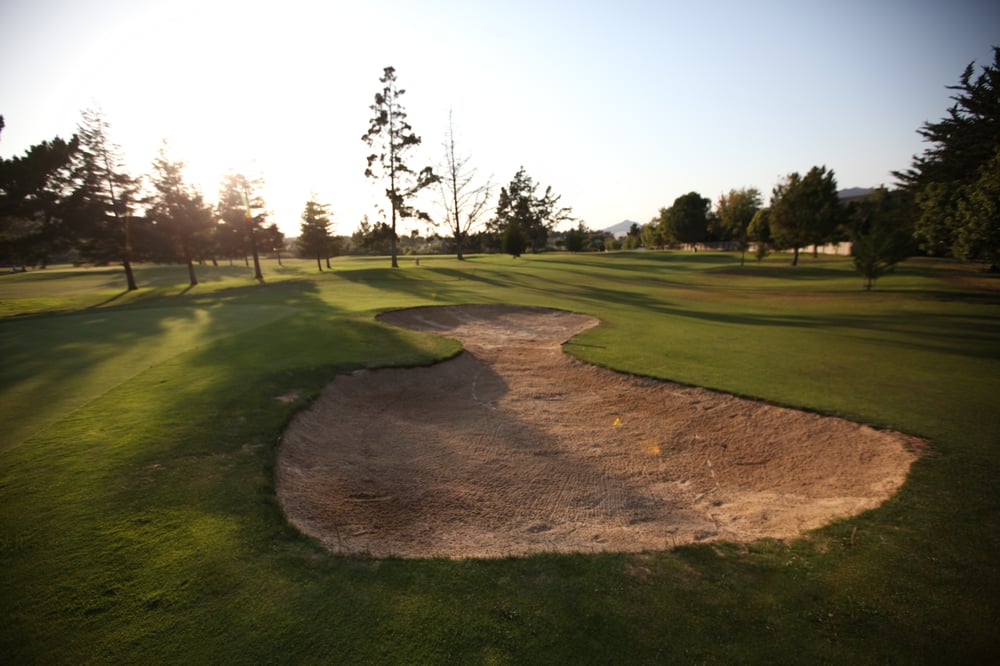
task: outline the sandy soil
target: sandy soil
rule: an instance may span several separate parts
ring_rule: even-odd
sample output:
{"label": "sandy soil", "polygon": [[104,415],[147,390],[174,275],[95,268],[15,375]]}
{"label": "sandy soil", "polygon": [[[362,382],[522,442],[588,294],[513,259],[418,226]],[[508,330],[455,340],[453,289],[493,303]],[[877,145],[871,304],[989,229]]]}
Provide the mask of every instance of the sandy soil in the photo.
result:
{"label": "sandy soil", "polygon": [[276,491],[290,521],[334,552],[406,557],[495,557],[549,551],[641,551],[719,539],[747,541],[765,537],[786,538],[878,505],[899,488],[922,443],[900,434],[695,388],[625,375],[581,363],[562,353],[561,342],[598,323],[594,318],[562,311],[506,306],[463,306],[413,309],[382,315],[384,323],[456,337],[466,350],[454,359],[427,368],[365,370],[335,377],[312,406],[295,417],[283,437],[278,456]]}

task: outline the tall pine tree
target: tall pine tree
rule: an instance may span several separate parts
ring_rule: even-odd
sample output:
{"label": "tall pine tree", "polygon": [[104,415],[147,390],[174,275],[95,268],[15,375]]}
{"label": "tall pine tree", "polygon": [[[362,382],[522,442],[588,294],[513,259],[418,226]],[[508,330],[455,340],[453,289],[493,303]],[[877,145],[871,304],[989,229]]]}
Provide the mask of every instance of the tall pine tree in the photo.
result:
{"label": "tall pine tree", "polygon": [[66,216],[76,245],[85,258],[102,264],[118,260],[124,268],[128,291],[137,289],[132,267],[133,255],[132,206],[138,191],[139,182],[126,171],[120,147],[110,141],[109,126],[101,110],[83,110],[77,133],[79,142],[72,168],[72,191],[67,201]]}
{"label": "tall pine tree", "polygon": [[390,66],[385,68],[380,81],[384,87],[375,95],[374,102],[369,108],[375,113],[369,124],[369,129],[361,138],[375,151],[367,156],[366,176],[375,179],[382,179],[386,184],[385,194],[391,205],[391,264],[393,268],[398,267],[397,220],[413,217],[429,221],[428,215],[412,206],[411,201],[423,189],[439,180],[429,165],[418,172],[409,167],[406,161],[411,150],[421,144],[421,138],[415,134],[406,119],[407,115],[399,100],[406,91],[397,87],[395,69]]}

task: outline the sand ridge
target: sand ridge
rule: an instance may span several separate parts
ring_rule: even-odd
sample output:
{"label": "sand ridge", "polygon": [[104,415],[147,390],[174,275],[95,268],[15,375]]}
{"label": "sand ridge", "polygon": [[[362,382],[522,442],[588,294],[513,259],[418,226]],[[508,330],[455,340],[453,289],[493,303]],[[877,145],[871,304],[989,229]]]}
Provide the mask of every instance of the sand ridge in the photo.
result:
{"label": "sand ridge", "polygon": [[381,314],[384,323],[458,338],[466,350],[453,359],[425,368],[363,370],[335,377],[315,403],[292,419],[279,447],[276,475],[278,497],[290,522],[335,552],[383,557],[498,557],[544,552],[661,550],[688,543],[720,539],[748,541],[764,537],[786,538],[879,505],[900,487],[922,443],[914,438],[845,421],[691,387],[627,375],[579,362],[562,352],[561,343],[599,322],[592,317],[558,310],[498,305],[423,307]]}

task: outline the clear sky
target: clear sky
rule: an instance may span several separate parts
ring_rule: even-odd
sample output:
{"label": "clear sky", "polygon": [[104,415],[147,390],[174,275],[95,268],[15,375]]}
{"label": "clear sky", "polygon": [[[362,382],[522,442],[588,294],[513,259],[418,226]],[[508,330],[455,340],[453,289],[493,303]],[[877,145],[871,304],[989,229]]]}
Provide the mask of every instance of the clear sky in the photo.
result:
{"label": "clear sky", "polygon": [[730,188],[757,187],[766,196],[783,175],[823,164],[835,171],[840,187],[893,185],[891,171],[905,168],[924,146],[916,132],[923,122],[944,117],[952,86],[970,61],[987,64],[1000,40],[1000,3],[986,0],[763,1],[478,2],[471,0],[318,2],[294,0],[1,0],[0,5],[0,112],[5,118],[0,155],[10,157],[41,141],[74,133],[82,108],[101,107],[134,173],[145,173],[166,137],[172,157],[187,162],[187,176],[214,202],[222,175],[229,167],[265,178],[265,196],[284,232],[297,236],[300,214],[311,191],[332,208],[337,233],[350,234],[385,189],[363,177],[367,147],[361,140],[384,66],[395,66],[409,120],[424,142],[411,158],[414,168],[439,163],[451,108],[461,153],[499,186],[509,182],[520,165],[541,186],[550,185],[588,226],[597,230],[627,219],[646,222],[679,196],[693,190],[714,200]]}

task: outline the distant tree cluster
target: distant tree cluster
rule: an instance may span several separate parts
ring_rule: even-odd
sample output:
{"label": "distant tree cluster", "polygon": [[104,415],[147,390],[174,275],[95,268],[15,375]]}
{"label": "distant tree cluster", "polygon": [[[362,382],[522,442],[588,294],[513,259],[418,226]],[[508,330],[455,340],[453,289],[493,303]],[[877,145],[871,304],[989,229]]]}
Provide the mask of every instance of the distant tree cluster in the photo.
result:
{"label": "distant tree cluster", "polygon": [[913,252],[913,221],[916,209],[912,198],[905,191],[880,188],[856,201],[841,202],[834,172],[823,166],[814,166],[804,175],[792,171],[773,188],[769,206],[764,207],[760,192],[754,188],[734,189],[719,197],[713,211],[710,201],[694,192],[678,197],[670,208],[662,208],[659,215],[641,229],[641,239],[646,248],[705,243],[727,243],[741,252],[741,266],[748,248],[755,246],[758,261],[773,250],[791,251],[793,265],[798,265],[800,249],[812,247],[815,254],[821,244],[852,241],[855,264],[866,280],[865,287],[870,289],[875,280]]}
{"label": "distant tree cluster", "polygon": [[894,265],[918,251],[986,263],[993,272],[1000,267],[1000,59],[1000,48],[994,48],[994,61],[977,76],[971,63],[961,77],[946,119],[927,123],[918,132],[932,145],[923,155],[915,157],[911,169],[894,173],[903,187],[892,190],[880,187],[858,200],[840,201],[834,172],[823,166],[813,167],[804,175],[792,171],[773,188],[769,205],[764,208],[760,193],[754,189],[733,190],[719,198],[713,211],[708,200],[695,192],[681,196],[640,229],[642,245],[652,248],[715,242],[732,242],[742,254],[755,245],[758,260],[773,250],[791,251],[793,265],[798,263],[800,249],[834,242],[851,241],[854,262],[868,289]]}
{"label": "distant tree cluster", "polygon": [[[790,173],[774,186],[767,207],[756,188],[732,189],[714,202],[694,191],[678,197],[646,225],[634,224],[623,240],[587,228],[548,186],[543,192],[522,166],[499,192],[493,216],[486,218],[493,189],[491,179],[480,180],[468,157],[459,153],[451,116],[438,174],[430,167],[412,168],[412,150],[423,142],[408,122],[394,67],[385,67],[371,107],[373,114],[362,140],[371,148],[364,175],[384,184],[388,206],[374,223],[366,216],[351,237],[332,236],[330,206],[310,197],[303,209],[298,254],[315,259],[319,271],[340,253],[388,254],[396,268],[398,252],[436,251],[453,253],[461,260],[466,252],[505,252],[514,256],[543,250],[552,242],[572,252],[726,243],[741,252],[741,266],[750,247],[760,260],[773,250],[789,250],[795,266],[801,249],[850,240],[855,264],[868,287],[900,261],[918,251],[985,263],[996,272],[1000,267],[1000,48],[994,48],[994,61],[977,75],[971,63],[962,74],[946,118],[917,130],[931,145],[907,170],[895,173],[903,186],[895,191],[882,188],[846,204],[839,199],[835,174],[824,166]],[[0,263],[44,266],[57,259],[122,264],[129,290],[136,287],[131,265],[136,261],[180,262],[186,264],[191,285],[197,284],[196,264],[242,257],[248,267],[253,256],[255,277],[262,281],[258,254],[282,251],[284,236],[268,218],[259,183],[235,172],[225,176],[214,208],[184,178],[184,163],[171,157],[166,142],[144,178],[129,175],[102,114],[87,110],[72,138],[47,140],[10,159],[0,159]],[[446,228],[446,236],[400,238],[396,225],[407,218]],[[423,190],[437,184],[442,216],[437,222],[414,204]],[[578,224],[564,233],[554,229],[564,221]]]}
{"label": "distant tree cluster", "polygon": [[185,181],[183,162],[170,157],[166,142],[151,165],[150,173],[142,177],[131,176],[125,167],[120,148],[111,141],[109,125],[98,110],[84,110],[76,134],[67,141],[57,138],[31,147],[24,155],[0,161],[0,262],[44,267],[55,260],[86,261],[101,265],[119,263],[124,269],[127,290],[137,289],[132,267],[135,261],[175,262],[187,265],[190,285],[198,284],[195,264],[242,257],[249,267],[249,257],[253,256],[255,277],[261,280],[258,252],[276,252],[283,247],[284,237],[275,224],[266,225],[265,203],[259,196],[260,183],[250,181],[241,174],[231,173],[223,179],[216,207],[205,204],[202,193]]}

